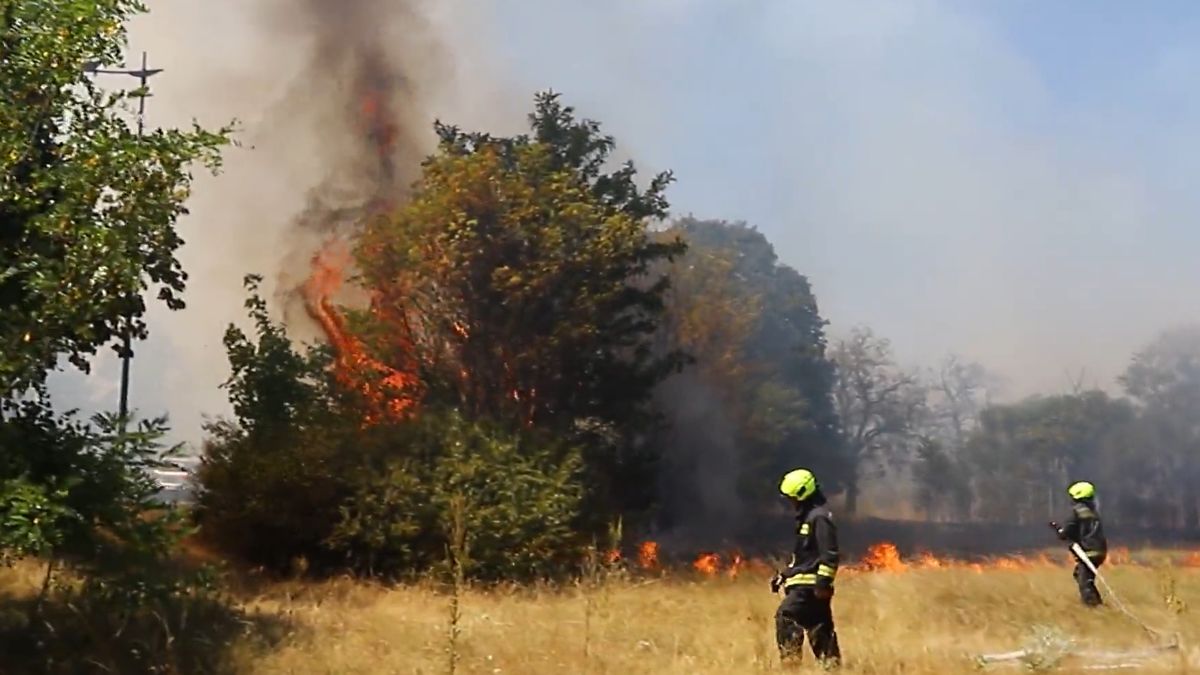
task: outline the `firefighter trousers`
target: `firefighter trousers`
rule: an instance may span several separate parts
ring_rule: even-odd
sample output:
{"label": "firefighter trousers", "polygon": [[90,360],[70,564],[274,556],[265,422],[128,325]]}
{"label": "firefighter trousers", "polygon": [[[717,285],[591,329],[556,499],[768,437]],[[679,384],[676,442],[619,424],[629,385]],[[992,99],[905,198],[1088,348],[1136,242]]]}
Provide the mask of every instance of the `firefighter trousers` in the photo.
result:
{"label": "firefighter trousers", "polygon": [[841,656],[832,613],[831,598],[818,599],[811,588],[800,587],[788,589],[776,613],[776,638],[782,659],[786,662],[800,660],[805,634],[807,634],[813,654],[820,661],[830,665],[839,664]]}
{"label": "firefighter trousers", "polygon": [[[1081,561],[1077,561],[1075,566],[1073,575],[1078,587],[1082,602],[1088,606],[1097,606],[1103,603],[1095,582],[1095,574]],[[1089,559],[1097,569],[1102,565],[1106,558],[1104,554],[1089,555]]]}

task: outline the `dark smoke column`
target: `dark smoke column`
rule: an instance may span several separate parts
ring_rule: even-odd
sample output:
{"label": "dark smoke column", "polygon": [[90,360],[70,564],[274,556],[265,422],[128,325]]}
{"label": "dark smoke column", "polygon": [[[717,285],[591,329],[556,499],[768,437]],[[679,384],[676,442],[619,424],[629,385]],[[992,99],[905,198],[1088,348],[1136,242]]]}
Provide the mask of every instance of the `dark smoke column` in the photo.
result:
{"label": "dark smoke column", "polygon": [[[368,414],[368,422],[410,412],[421,393],[414,366],[401,365],[399,371],[372,359],[365,346],[347,331],[337,301],[352,271],[354,244],[366,219],[396,209],[419,172],[422,158],[433,145],[432,120],[420,101],[419,81],[426,81],[440,51],[431,47],[430,30],[418,11],[421,3],[410,0],[305,0],[282,4],[277,11],[283,26],[312,44],[303,74],[291,87],[278,113],[282,116],[303,115],[319,149],[323,177],[307,191],[307,207],[294,221],[287,243],[290,250],[278,280],[278,292],[289,327],[312,327],[332,345],[337,356],[334,367],[338,380],[364,394],[375,413]],[[410,351],[402,335],[388,347],[400,355],[396,362],[407,365],[403,355]]]}
{"label": "dark smoke column", "polygon": [[[441,53],[421,12],[424,3],[413,0],[304,0],[280,4],[276,11],[280,23],[313,45],[302,77],[291,87],[279,112],[283,115],[300,111],[313,117],[318,134],[324,178],[308,190],[308,206],[296,220],[288,244],[291,251],[279,276],[279,291],[289,325],[315,318],[314,307],[330,300],[305,294],[305,286],[330,288],[330,284],[311,284],[312,276],[318,269],[325,275],[333,261],[347,261],[363,221],[372,216],[396,208],[419,173],[421,159],[433,147],[432,120],[422,101],[419,81],[430,81],[432,72],[438,71]],[[333,344],[339,341],[328,333],[328,322],[316,322]]]}

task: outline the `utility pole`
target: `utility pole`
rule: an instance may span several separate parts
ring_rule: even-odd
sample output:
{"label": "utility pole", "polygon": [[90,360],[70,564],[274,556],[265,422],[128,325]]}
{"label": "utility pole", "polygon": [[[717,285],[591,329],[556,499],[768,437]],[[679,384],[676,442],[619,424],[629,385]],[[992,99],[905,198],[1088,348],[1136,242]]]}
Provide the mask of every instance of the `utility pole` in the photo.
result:
{"label": "utility pole", "polygon": [[[148,79],[164,70],[148,68],[148,54],[143,51],[140,69],[109,69],[99,68],[100,63],[90,62],[83,65],[84,73],[122,75],[136,77],[139,81],[139,88],[136,95],[139,100],[137,120],[137,134],[140,139],[144,133],[145,99],[151,95],[148,86]],[[132,354],[132,316],[127,314],[123,331],[122,362],[119,407],[119,415],[123,431],[128,413],[128,396],[130,365]]]}

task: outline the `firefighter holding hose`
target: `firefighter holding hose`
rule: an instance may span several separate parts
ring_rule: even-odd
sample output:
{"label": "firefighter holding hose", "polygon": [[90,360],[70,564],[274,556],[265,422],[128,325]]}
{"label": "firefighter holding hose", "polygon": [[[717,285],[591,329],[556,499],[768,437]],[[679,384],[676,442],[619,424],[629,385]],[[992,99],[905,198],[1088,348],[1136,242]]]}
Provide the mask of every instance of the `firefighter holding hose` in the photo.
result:
{"label": "firefighter holding hose", "polygon": [[780,485],[780,491],[794,506],[796,513],[796,540],[789,567],[775,574],[771,582],[772,592],[784,589],[785,595],[776,613],[776,637],[782,660],[788,664],[797,662],[801,658],[804,637],[807,633],[814,656],[827,667],[840,664],[840,653],[831,607],[839,561],[836,527],[814,473],[802,468],[786,473]]}
{"label": "firefighter holding hose", "polygon": [[[1056,531],[1060,539],[1078,545],[1094,568],[1098,568],[1105,560],[1107,552],[1107,542],[1095,501],[1096,491],[1092,483],[1084,481],[1071,484],[1067,491],[1073,502],[1071,513],[1064,525],[1053,522],[1049,523]],[[1089,607],[1094,607],[1102,604],[1101,596],[1095,584],[1096,574],[1084,561],[1080,560],[1075,564],[1074,577],[1079,589],[1082,602]]]}

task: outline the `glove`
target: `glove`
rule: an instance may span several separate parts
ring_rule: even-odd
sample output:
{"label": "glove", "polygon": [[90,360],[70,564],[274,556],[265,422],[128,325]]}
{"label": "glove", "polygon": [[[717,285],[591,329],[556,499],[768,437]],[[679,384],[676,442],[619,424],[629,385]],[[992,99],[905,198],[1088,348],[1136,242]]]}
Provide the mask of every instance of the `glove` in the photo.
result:
{"label": "glove", "polygon": [[778,593],[785,581],[783,574],[777,571],[770,581],[770,586],[772,593]]}
{"label": "glove", "polygon": [[1051,521],[1047,524],[1053,529],[1054,529],[1059,539],[1065,539],[1064,532],[1056,521]]}
{"label": "glove", "polygon": [[817,599],[824,600],[832,599],[834,595],[834,587],[814,587],[814,595]]}

